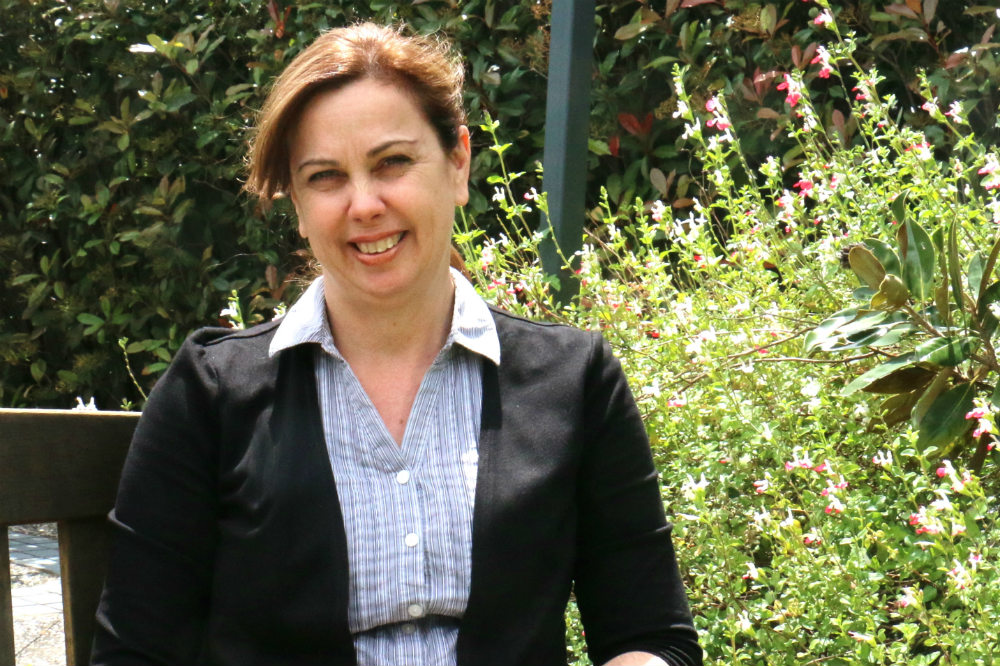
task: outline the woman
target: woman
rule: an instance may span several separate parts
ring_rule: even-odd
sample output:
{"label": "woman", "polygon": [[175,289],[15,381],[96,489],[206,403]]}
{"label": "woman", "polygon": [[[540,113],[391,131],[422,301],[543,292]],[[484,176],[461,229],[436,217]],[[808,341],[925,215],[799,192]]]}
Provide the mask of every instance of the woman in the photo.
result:
{"label": "woman", "polygon": [[269,93],[252,146],[248,189],[266,200],[286,192],[323,273],[282,320],[243,331],[208,329],[193,333],[153,391],[135,435],[111,520],[115,533],[111,567],[99,613],[93,664],[321,665],[368,664],[544,665],[565,663],[563,613],[572,587],[577,598],[595,664],[701,664],[701,655],[680,581],[645,433],[619,365],[599,336],[560,326],[528,322],[488,307],[449,262],[454,206],[466,204],[471,151],[461,100],[462,70],[441,44],[370,24],[328,31],[293,61]]}

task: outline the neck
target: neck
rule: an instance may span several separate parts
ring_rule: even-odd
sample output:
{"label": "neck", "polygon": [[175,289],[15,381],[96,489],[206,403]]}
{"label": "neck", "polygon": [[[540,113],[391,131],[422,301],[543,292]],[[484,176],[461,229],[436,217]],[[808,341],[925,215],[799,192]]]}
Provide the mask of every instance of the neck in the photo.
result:
{"label": "neck", "polygon": [[443,346],[450,330],[454,301],[454,286],[450,273],[446,271],[441,278],[390,302],[373,302],[367,299],[353,298],[338,291],[335,284],[326,277],[324,286],[328,318],[336,347],[351,366],[360,362],[407,362],[424,361],[428,366]]}

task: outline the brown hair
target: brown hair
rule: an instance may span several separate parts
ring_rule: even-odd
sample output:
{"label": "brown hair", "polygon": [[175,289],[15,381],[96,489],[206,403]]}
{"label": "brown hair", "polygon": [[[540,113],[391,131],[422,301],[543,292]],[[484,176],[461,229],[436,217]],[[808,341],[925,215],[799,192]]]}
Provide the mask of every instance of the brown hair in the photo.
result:
{"label": "brown hair", "polygon": [[400,29],[369,23],[361,24],[330,30],[319,37],[306,49],[296,56],[275,82],[258,116],[257,128],[250,142],[248,178],[244,188],[262,199],[265,205],[276,195],[285,191],[290,184],[288,135],[308,101],[318,93],[338,88],[363,78],[399,85],[411,94],[437,135],[443,149],[450,152],[458,142],[457,128],[466,122],[462,99],[463,68],[459,60],[452,55],[446,42],[432,37],[403,35]]}

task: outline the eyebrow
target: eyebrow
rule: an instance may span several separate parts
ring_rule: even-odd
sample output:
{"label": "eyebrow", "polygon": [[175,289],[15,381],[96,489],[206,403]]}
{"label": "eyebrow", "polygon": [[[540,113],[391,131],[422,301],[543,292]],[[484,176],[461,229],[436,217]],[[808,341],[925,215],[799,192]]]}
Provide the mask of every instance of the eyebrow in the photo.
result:
{"label": "eyebrow", "polygon": [[[366,158],[371,158],[393,147],[398,144],[413,145],[419,142],[414,139],[392,139],[379,144],[367,151]],[[298,172],[309,166],[316,165],[339,166],[339,161],[325,158],[312,158],[304,161],[297,166],[296,171]]]}

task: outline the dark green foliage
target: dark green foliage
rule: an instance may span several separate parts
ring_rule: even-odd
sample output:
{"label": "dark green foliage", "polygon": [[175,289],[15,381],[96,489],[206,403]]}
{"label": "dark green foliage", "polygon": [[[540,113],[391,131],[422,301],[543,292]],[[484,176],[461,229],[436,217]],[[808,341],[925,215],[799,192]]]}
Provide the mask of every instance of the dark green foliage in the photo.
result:
{"label": "dark green foliage", "polygon": [[[246,133],[267,84],[289,59],[322,30],[363,18],[405,22],[420,32],[440,31],[452,38],[467,60],[467,102],[473,126],[489,111],[512,146],[504,157],[515,170],[531,172],[542,151],[549,2],[528,0],[300,3],[286,7],[272,0],[167,3],[136,0],[84,0],[72,3],[0,1],[0,405],[67,406],[74,395],[94,396],[103,408],[141,397],[129,379],[117,340],[126,337],[133,367],[147,390],[190,329],[215,322],[231,291],[238,290],[249,322],[270,317],[271,308],[298,289],[290,278],[303,263],[287,203],[265,213],[240,192]],[[617,0],[598,6],[590,150],[590,204],[596,204],[603,184],[613,207],[659,198],[683,208],[699,192],[698,167],[678,141],[684,123],[671,115],[677,103],[670,71],[675,61],[691,65],[688,86],[701,100],[721,90],[727,93],[731,114],[751,160],[779,153],[791,164],[797,154],[781,129],[791,112],[774,84],[792,67],[816,72],[810,61],[826,30],[814,24],[815,4],[794,0],[756,3],[739,0],[667,0],[665,4]],[[974,129],[985,139],[995,139],[997,61],[993,49],[994,10],[957,0],[938,12],[936,1],[849,2],[835,9],[839,22],[869,37],[861,64],[877,64],[896,93],[901,114],[913,125],[924,125],[915,72],[926,67],[939,100],[965,99]],[[471,213],[485,228],[493,225],[487,177],[499,168],[482,135],[476,137]],[[814,103],[838,126],[836,103],[814,95]],[[949,138],[931,135],[943,154]],[[848,124],[839,129],[849,141],[854,130]]]}

